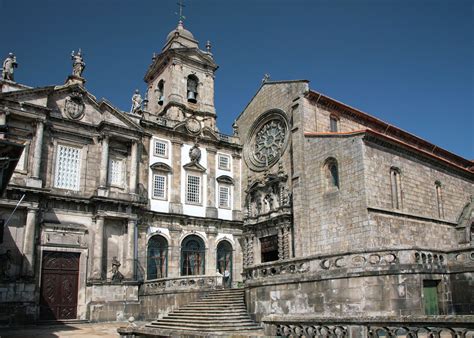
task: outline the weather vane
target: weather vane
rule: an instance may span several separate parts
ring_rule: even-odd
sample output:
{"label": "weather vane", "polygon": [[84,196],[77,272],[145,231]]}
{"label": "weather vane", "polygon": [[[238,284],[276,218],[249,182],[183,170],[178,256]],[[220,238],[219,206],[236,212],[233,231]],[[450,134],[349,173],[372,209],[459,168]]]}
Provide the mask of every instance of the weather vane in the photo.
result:
{"label": "weather vane", "polygon": [[179,13],[174,13],[178,15],[179,15],[179,21],[182,22],[187,18],[183,15],[183,9],[185,6],[183,2],[183,0],[179,0],[177,3],[177,4],[179,7]]}

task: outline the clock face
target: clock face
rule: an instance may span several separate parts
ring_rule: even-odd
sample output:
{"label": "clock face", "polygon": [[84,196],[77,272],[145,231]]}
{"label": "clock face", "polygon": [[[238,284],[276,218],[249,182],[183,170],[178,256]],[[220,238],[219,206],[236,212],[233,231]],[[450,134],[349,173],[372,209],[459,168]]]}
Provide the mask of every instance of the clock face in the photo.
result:
{"label": "clock face", "polygon": [[192,133],[197,133],[200,131],[201,127],[200,122],[193,118],[191,118],[186,121],[186,128]]}
{"label": "clock face", "polygon": [[285,115],[282,111],[274,110],[264,114],[256,121],[251,129],[249,138],[244,148],[244,155],[247,163],[253,170],[260,171],[267,169],[277,162],[283,153],[285,149],[288,139],[288,123]]}

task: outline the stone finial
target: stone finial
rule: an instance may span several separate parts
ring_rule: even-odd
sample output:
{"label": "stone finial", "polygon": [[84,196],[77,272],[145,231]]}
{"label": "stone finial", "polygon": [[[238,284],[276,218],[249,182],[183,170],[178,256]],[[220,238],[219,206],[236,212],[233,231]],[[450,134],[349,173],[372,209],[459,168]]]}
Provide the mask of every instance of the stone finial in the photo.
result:
{"label": "stone finial", "polygon": [[270,74],[266,73],[265,75],[264,73],[264,76],[262,80],[262,84],[263,84],[269,81],[270,79]]}
{"label": "stone finial", "polygon": [[152,58],[152,62],[154,62],[156,60],[157,56],[155,52],[153,52]]}
{"label": "stone finial", "polygon": [[208,39],[206,45],[206,47],[205,45],[207,52],[207,53],[211,54],[211,50],[212,46],[210,41]]}
{"label": "stone finial", "polygon": [[9,53],[8,57],[4,60],[3,64],[2,73],[2,79],[5,80],[14,81],[14,68],[15,68],[19,67],[16,61],[16,57],[13,53]]}

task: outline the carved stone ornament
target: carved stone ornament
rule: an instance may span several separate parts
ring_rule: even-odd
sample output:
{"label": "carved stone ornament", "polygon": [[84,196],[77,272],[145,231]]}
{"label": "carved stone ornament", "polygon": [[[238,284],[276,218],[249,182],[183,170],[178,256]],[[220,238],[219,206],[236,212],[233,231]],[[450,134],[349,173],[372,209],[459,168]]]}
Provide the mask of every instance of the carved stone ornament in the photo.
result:
{"label": "carved stone ornament", "polygon": [[200,151],[199,146],[197,143],[190,149],[189,154],[189,156],[192,163],[199,163],[201,158],[201,149]]}
{"label": "carved stone ornament", "polygon": [[70,118],[75,119],[80,119],[83,115],[85,110],[85,106],[83,96],[83,94],[79,92],[74,92],[70,94],[72,95],[67,96],[65,102],[65,111]]}
{"label": "carved stone ornament", "polygon": [[277,162],[285,150],[288,140],[288,124],[286,114],[279,110],[273,110],[264,114],[256,121],[251,129],[249,138],[244,149],[244,157],[248,165],[255,171],[262,171],[268,169]]}
{"label": "carved stone ornament", "polygon": [[185,124],[186,128],[190,133],[195,134],[199,133],[201,130],[201,125],[199,121],[194,118],[190,118],[188,119],[187,119]]}

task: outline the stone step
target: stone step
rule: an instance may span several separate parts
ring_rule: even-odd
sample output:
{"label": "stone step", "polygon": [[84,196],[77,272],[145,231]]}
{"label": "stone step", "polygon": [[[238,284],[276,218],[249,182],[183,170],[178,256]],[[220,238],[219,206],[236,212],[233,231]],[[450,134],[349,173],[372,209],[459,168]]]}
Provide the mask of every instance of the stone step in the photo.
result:
{"label": "stone step", "polygon": [[[228,329],[224,328],[215,329],[215,328],[208,329],[192,328],[176,328],[175,326],[159,325],[146,325],[146,327],[159,329],[162,330],[168,330],[174,332],[184,332],[188,331],[197,332],[205,332],[210,333],[227,332],[232,333],[232,336],[236,335],[237,336],[244,336],[239,334],[240,331],[245,331],[245,336],[259,336],[263,335],[263,330],[260,326],[256,325],[255,327],[243,327],[236,330],[235,328]],[[252,335],[249,333],[253,333]]]}
{"label": "stone step", "polygon": [[214,301],[203,300],[199,301],[195,301],[188,304],[189,305],[193,305],[200,304],[198,305],[219,306],[223,306],[242,305],[246,304],[241,300],[239,301],[225,302],[219,301]]}
{"label": "stone step", "polygon": [[210,303],[212,304],[206,303],[201,303],[195,302],[197,303],[191,303],[184,306],[181,308],[193,308],[197,307],[204,308],[217,308],[221,309],[234,308],[245,308],[245,304],[243,302],[238,304],[222,304]]}
{"label": "stone step", "polygon": [[170,313],[167,317],[179,318],[183,318],[181,317],[187,318],[191,316],[195,317],[199,316],[201,318],[208,318],[214,320],[222,318],[225,319],[235,318],[236,319],[242,318],[242,316],[247,316],[246,312],[231,313],[225,312],[214,313],[194,312],[183,312],[179,311],[181,312]]}
{"label": "stone step", "polygon": [[172,327],[176,329],[192,329],[205,330],[226,331],[248,329],[262,329],[254,323],[230,324],[225,324],[225,325],[213,323],[204,324],[202,323],[194,323],[172,322],[153,322],[146,327],[153,327],[157,328],[166,326],[167,327]]}
{"label": "stone step", "polygon": [[190,317],[186,318],[176,318],[166,317],[155,322],[159,324],[169,323],[173,323],[180,324],[185,326],[191,324],[202,324],[206,326],[215,326],[213,327],[222,326],[230,326],[245,325],[249,324],[254,325],[253,321],[249,318],[231,319],[220,319],[219,321],[211,320],[204,318],[194,318]]}
{"label": "stone step", "polygon": [[247,315],[247,312],[244,310],[224,311],[204,310],[198,311],[189,309],[183,309],[178,312],[176,311],[172,313],[175,314],[182,314],[186,315],[187,314],[199,316],[197,315],[226,315],[224,314],[231,315]]}
{"label": "stone step", "polygon": [[206,296],[201,299],[206,300],[216,300],[229,301],[238,300],[242,300],[243,297],[241,296],[228,296],[223,297],[215,296]]}

